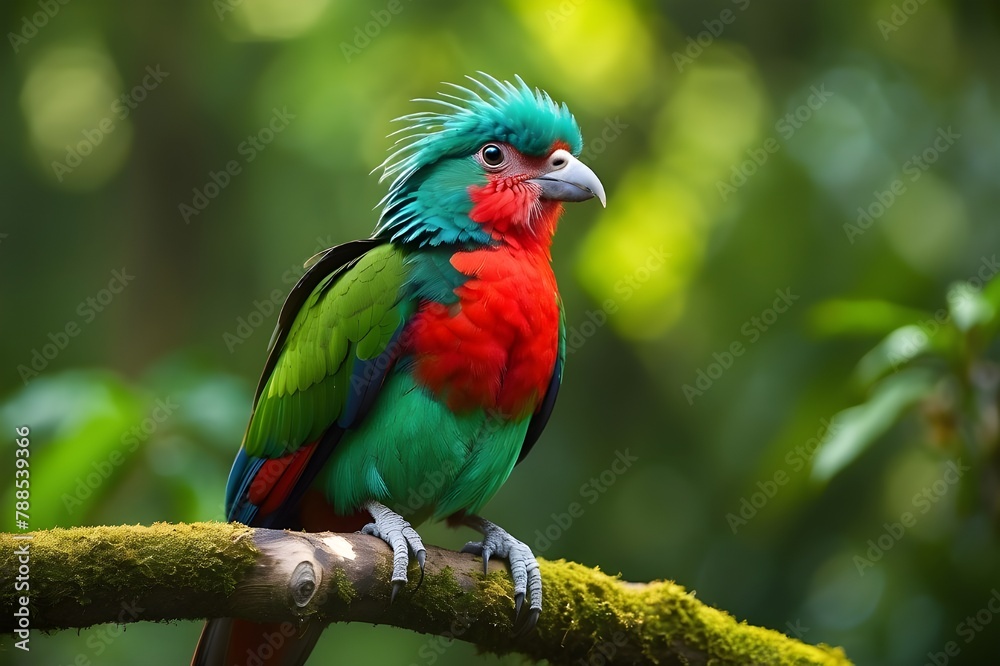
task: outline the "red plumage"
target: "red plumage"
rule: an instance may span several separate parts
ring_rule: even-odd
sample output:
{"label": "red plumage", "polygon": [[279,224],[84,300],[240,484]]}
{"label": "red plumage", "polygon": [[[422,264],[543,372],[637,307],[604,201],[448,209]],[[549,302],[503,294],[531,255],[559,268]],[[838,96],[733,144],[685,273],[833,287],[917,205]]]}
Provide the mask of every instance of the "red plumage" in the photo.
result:
{"label": "red plumage", "polygon": [[459,298],[458,307],[429,302],[415,315],[408,332],[409,351],[416,357],[415,374],[419,381],[446,400],[449,407],[457,412],[480,408],[515,417],[531,415],[549,385],[557,357],[560,314],[556,281],[550,265],[549,247],[555,221],[562,207],[550,201],[532,208],[533,195],[526,191],[529,185],[521,183],[499,189],[495,181],[478,188],[469,188],[474,207],[470,217],[479,217],[494,235],[502,234],[506,242],[501,246],[456,253],[451,260],[453,267],[470,278],[455,291]]}

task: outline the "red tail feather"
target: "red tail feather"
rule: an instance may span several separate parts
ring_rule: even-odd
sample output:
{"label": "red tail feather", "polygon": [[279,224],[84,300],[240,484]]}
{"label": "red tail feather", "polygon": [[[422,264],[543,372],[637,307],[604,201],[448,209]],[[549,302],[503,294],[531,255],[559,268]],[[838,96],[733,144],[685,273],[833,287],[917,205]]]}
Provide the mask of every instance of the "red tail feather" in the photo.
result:
{"label": "red tail feather", "polygon": [[235,619],[218,619],[207,622],[191,666],[303,666],[322,632],[322,626],[307,623],[300,627],[290,621],[279,623],[258,623]]}

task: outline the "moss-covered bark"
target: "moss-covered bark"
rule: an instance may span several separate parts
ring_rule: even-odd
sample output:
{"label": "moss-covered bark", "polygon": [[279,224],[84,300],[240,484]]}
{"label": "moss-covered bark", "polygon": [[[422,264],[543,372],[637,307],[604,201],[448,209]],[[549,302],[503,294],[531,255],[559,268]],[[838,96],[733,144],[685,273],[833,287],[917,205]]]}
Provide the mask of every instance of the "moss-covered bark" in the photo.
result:
{"label": "moss-covered bark", "polygon": [[[5,608],[13,608],[21,592],[15,591],[14,580],[19,564],[16,550],[28,544],[31,627],[38,629],[81,627],[112,621],[134,621],[137,608],[143,608],[139,619],[150,620],[203,617],[225,609],[225,600],[258,558],[251,529],[239,525],[205,523],[191,524],[159,524],[151,526],[125,526],[58,529],[33,532],[30,540],[15,540],[11,534],[0,534],[0,585]],[[9,612],[0,624],[4,631],[12,631],[12,619]]]}
{"label": "moss-covered bark", "polygon": [[[10,534],[0,534],[0,595],[5,609],[0,631],[14,631],[12,610],[19,604],[13,582],[19,565],[15,549],[29,542],[31,627],[35,630],[53,630],[101,623],[231,616],[265,620],[286,619],[317,622],[358,621],[382,623],[471,642],[492,653],[517,652],[556,664],[594,663],[665,664],[849,664],[841,650],[804,644],[777,632],[740,623],[727,614],[703,604],[677,584],[661,581],[635,585],[568,561],[541,561],[545,600],[537,630],[525,637],[511,638],[513,607],[511,583],[502,562],[491,563],[489,575],[482,575],[480,559],[433,547],[428,548],[426,576],[418,591],[414,584],[392,604],[388,604],[391,553],[378,539],[358,534],[308,534],[256,529],[218,523],[80,528],[34,532],[31,541],[16,541]],[[411,580],[419,577],[414,565]]]}

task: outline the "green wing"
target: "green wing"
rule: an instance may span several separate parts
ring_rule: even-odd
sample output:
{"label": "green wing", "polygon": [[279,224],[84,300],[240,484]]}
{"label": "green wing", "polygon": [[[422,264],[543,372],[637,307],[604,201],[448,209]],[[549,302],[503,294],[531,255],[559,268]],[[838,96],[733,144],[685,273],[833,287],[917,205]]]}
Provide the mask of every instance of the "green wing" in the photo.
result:
{"label": "green wing", "polygon": [[[391,363],[391,342],[404,323],[409,311],[403,293],[406,270],[403,253],[393,245],[374,245],[356,259],[323,276],[299,304],[294,303],[292,293],[284,306],[269,359],[260,383],[254,411],[244,439],[245,452],[254,457],[275,458],[293,452],[303,445],[315,441],[334,424],[346,429],[361,417],[380,387],[386,370]],[[284,312],[298,305],[297,312]]]}

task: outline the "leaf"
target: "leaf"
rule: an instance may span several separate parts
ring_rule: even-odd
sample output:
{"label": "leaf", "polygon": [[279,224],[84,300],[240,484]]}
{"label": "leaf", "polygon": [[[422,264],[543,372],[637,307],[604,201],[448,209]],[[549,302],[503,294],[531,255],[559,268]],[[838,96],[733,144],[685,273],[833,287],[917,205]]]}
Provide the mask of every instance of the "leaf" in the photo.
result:
{"label": "leaf", "polygon": [[809,324],[813,331],[822,336],[830,337],[848,335],[884,335],[893,330],[932,315],[924,311],[895,304],[884,300],[870,299],[861,300],[831,299],[817,305],[809,312]]}
{"label": "leaf", "polygon": [[982,289],[983,297],[995,308],[1000,308],[1000,278],[994,276]]}
{"label": "leaf", "polygon": [[984,295],[982,291],[967,282],[961,282],[953,285],[949,290],[947,297],[951,317],[958,329],[964,333],[968,332],[976,326],[986,326],[992,322],[996,314],[996,308]]}
{"label": "leaf", "polygon": [[813,481],[822,483],[830,480],[870,446],[901,418],[905,411],[932,391],[936,382],[936,373],[922,369],[908,369],[886,379],[878,385],[870,399],[863,404],[843,410],[834,417],[833,423],[815,456],[811,477]]}
{"label": "leaf", "polygon": [[855,369],[856,376],[863,386],[870,386],[887,375],[896,372],[905,367],[916,358],[935,351],[945,353],[952,348],[955,340],[954,330],[949,326],[946,319],[929,317],[918,324],[910,324],[894,330],[861,358]]}
{"label": "leaf", "polygon": [[[118,480],[117,473],[130,454],[123,441],[130,428],[142,420],[142,402],[120,378],[108,372],[68,371],[39,377],[0,407],[0,424],[29,425],[31,432],[31,524],[33,528],[44,528],[86,521],[88,515]],[[10,506],[13,501],[13,489],[9,488],[2,498]]]}

